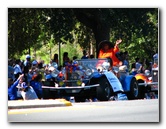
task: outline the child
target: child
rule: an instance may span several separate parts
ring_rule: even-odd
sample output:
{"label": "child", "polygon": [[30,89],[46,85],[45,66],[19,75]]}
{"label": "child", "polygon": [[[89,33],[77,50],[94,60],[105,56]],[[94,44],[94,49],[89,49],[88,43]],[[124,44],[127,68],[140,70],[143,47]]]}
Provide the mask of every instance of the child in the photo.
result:
{"label": "child", "polygon": [[15,82],[14,82],[12,78],[8,78],[8,100],[18,100],[17,93],[18,90],[16,86],[17,86],[22,78],[23,78],[24,74],[21,74]]}
{"label": "child", "polygon": [[36,93],[32,87],[27,85],[27,83],[26,83],[24,78],[21,78],[17,87],[21,93],[22,96],[24,100],[31,100],[38,99],[37,95],[36,94]]}

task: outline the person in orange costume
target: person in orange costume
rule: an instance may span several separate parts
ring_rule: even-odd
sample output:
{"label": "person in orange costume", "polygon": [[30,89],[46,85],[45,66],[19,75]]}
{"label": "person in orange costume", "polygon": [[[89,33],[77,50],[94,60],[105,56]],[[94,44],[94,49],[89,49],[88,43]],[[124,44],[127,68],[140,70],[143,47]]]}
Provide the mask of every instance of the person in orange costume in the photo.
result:
{"label": "person in orange costume", "polygon": [[118,46],[122,41],[120,38],[118,41],[117,39],[115,46],[110,42],[106,40],[103,41],[99,43],[99,53],[98,58],[111,58],[113,62],[113,66],[118,66],[119,65],[121,61],[116,57],[116,53],[120,51],[119,50]]}

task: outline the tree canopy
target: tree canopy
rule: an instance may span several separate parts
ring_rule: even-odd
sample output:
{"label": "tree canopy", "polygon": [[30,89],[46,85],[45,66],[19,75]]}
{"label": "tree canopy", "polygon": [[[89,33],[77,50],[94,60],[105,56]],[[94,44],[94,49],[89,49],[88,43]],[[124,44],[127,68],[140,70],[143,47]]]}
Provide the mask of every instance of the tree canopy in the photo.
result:
{"label": "tree canopy", "polygon": [[121,51],[128,51],[133,60],[135,57],[152,58],[152,56],[158,49],[158,8],[8,8],[8,54],[9,58],[28,53],[30,53],[30,48],[32,47],[36,50],[40,49],[44,45],[49,45],[51,38],[51,42],[54,46],[60,43],[65,44],[69,42],[71,44],[75,43],[80,44],[81,47],[87,49],[90,42],[95,44],[96,56],[98,53],[98,44],[103,40],[108,40],[115,43],[117,39],[122,38],[123,42],[120,46]]}

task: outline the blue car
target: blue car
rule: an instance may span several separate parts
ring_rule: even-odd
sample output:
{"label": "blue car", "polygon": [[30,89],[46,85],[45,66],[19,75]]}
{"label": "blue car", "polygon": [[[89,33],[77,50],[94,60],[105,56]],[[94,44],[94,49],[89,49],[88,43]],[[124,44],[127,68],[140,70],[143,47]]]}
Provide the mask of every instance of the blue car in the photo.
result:
{"label": "blue car", "polygon": [[[56,68],[52,68],[51,67],[52,71],[49,76],[54,78],[54,82],[48,81],[44,81],[42,86],[45,98],[53,98],[59,96],[74,96],[76,102],[84,102],[86,98],[96,98],[100,101],[109,101],[111,96],[115,96],[119,93],[126,94],[128,98],[128,100],[137,99],[138,95],[138,84],[136,78],[132,75],[128,75],[125,71],[125,67],[123,66],[118,68],[114,68],[114,71],[109,71],[110,65],[108,59],[82,59],[80,60],[75,60],[74,63],[70,64],[66,64],[62,71],[58,71]],[[120,74],[120,76],[119,77],[115,76],[114,72],[116,72]]]}

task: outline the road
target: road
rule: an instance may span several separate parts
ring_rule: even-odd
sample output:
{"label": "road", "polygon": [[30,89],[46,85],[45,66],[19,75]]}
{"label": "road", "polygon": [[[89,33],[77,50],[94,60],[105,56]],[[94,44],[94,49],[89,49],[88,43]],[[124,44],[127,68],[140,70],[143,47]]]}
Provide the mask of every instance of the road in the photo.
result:
{"label": "road", "polygon": [[72,102],[72,106],[63,107],[45,108],[40,108],[12,110],[8,110],[8,121],[11,122],[159,122],[159,100],[157,99],[151,99],[147,100],[142,100],[122,101],[117,101],[97,102],[73,103]]}

